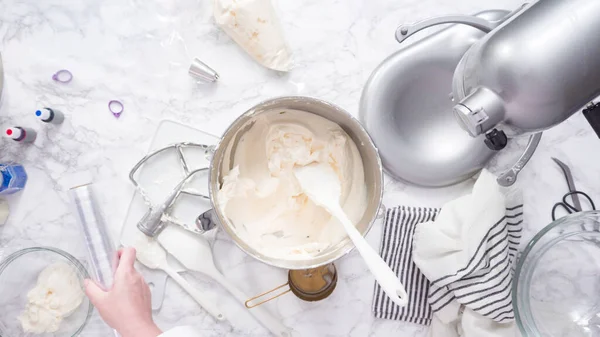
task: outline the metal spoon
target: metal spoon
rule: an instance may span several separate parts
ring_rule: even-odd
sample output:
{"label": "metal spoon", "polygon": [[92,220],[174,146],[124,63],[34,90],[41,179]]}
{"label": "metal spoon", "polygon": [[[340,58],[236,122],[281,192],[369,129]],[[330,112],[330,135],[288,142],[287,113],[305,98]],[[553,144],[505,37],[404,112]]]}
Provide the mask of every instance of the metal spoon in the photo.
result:
{"label": "metal spoon", "polygon": [[341,207],[339,201],[341,194],[341,186],[339,177],[329,164],[313,164],[297,168],[293,171],[305,194],[316,204],[324,208],[333,216],[339,219],[348,235],[358,250],[373,275],[384,291],[390,298],[393,302],[402,307],[406,305],[408,301],[406,292],[402,284],[394,272],[368,243],[347,216]]}

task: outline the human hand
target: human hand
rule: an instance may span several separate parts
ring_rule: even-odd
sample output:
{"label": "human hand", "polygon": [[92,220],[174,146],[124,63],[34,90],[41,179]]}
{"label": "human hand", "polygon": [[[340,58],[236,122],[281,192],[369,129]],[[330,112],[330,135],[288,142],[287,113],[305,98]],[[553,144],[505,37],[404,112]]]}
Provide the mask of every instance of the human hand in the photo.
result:
{"label": "human hand", "polygon": [[103,320],[123,337],[156,337],[162,333],[152,319],[150,290],[142,276],[135,268],[136,252],[134,248],[125,248],[118,251],[119,262],[114,275],[113,287],[109,291],[104,290],[91,280],[85,280],[85,290],[86,294],[99,313]]}

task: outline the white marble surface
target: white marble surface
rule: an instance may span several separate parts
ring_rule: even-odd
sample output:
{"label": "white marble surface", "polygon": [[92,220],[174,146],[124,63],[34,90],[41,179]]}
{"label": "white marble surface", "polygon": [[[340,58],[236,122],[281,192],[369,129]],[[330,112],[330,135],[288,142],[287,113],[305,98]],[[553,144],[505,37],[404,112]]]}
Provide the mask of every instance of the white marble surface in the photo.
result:
{"label": "white marble surface", "polygon": [[[453,13],[473,13],[490,7],[492,3],[473,0],[332,0],[276,1],[287,38],[295,56],[296,67],[287,75],[276,74],[257,65],[213,24],[210,0],[44,0],[5,0],[0,3],[0,47],[5,69],[5,85],[0,113],[1,127],[16,125],[32,126],[41,131],[34,145],[22,145],[0,138],[0,162],[15,161],[25,165],[30,179],[24,192],[8,198],[12,212],[8,222],[0,231],[0,246],[7,251],[34,245],[56,246],[80,257],[84,254],[66,193],[78,173],[88,172],[94,177],[106,217],[116,238],[134,189],[126,178],[130,168],[145,152],[159,122],[164,119],[172,119],[218,135],[243,111],[262,100],[281,95],[308,95],[331,101],[356,114],[362,86],[370,73],[383,58],[399,48],[393,37],[397,24],[435,15]],[[301,336],[424,336],[427,328],[412,324],[373,319],[370,311],[374,280],[354,252],[338,262],[340,281],[332,297],[320,302],[306,303],[288,294],[267,307]],[[561,173],[549,158],[554,155],[571,165],[577,185],[596,199],[600,198],[598,150],[600,143],[580,114],[546,133],[537,152],[520,177],[526,203],[527,238],[550,221],[550,206],[566,192],[566,186]],[[167,299],[155,318],[164,329],[180,324],[193,324],[203,331],[202,336],[262,336],[266,334],[224,291],[204,278],[187,276],[195,285],[216,291],[233,320],[233,324],[217,324],[174,284],[169,284]],[[215,245],[219,264],[226,276],[249,294],[256,294],[285,281],[285,272],[271,268],[246,256],[221,233]],[[437,206],[465,192],[469,184],[440,189],[423,189],[386,179],[385,205],[401,204]],[[215,85],[196,86],[185,73],[192,56],[199,57],[219,71],[222,79]],[[38,105],[46,105],[63,110],[67,117],[62,126],[45,126],[34,119],[33,112]],[[69,85],[52,83],[51,75],[61,68],[69,68],[76,78]],[[107,111],[107,101],[120,99],[126,107],[120,119],[116,119]],[[367,237],[375,248],[380,240],[381,224],[377,223]],[[493,7],[512,9],[522,0],[500,0]],[[83,336],[107,335],[94,325],[84,331]]]}

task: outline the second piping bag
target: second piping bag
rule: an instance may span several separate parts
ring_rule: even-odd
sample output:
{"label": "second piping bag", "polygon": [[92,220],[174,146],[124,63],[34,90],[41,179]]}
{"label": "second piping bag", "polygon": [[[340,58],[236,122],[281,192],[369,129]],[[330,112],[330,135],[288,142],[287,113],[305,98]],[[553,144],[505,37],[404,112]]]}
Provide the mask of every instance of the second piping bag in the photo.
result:
{"label": "second piping bag", "polygon": [[281,26],[274,9],[271,0],[214,0],[214,17],[218,25],[239,45],[260,64],[268,68],[279,71],[288,71],[291,67],[291,53],[285,42]]}

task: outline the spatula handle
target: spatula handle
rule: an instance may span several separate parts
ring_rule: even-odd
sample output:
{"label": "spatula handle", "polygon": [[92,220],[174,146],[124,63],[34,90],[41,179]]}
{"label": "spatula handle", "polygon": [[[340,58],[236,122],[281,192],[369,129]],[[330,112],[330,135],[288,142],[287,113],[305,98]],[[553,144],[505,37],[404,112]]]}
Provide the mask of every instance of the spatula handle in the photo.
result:
{"label": "spatula handle", "polygon": [[162,269],[177,283],[198,303],[211,315],[218,321],[222,321],[226,319],[224,314],[220,311],[216,304],[209,301],[204,294],[190,285],[185,279],[172,269],[168,268]]}
{"label": "spatula handle", "polygon": [[336,216],[344,226],[348,235],[358,250],[377,282],[386,294],[393,302],[402,307],[406,306],[408,302],[408,298],[404,287],[395,273],[379,255],[369,244],[340,208],[339,210],[330,210],[334,216]]}

